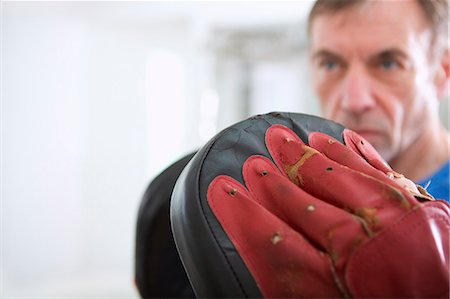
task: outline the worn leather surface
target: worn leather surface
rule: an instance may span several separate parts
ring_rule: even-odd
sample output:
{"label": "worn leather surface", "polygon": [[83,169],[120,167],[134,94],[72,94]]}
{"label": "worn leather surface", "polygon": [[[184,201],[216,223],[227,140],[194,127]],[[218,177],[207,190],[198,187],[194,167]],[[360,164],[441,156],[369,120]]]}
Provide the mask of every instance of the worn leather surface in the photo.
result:
{"label": "worn leather surface", "polygon": [[[343,142],[342,132],[345,128],[338,124],[318,117],[293,113],[273,113],[253,117],[229,127],[218,134],[199,151],[184,169],[177,182],[172,195],[171,210],[171,222],[176,245],[196,295],[203,298],[243,297],[252,298],[262,297],[262,294],[250,272],[209,206],[207,199],[207,192],[209,184],[219,175],[233,176],[239,183],[244,184],[241,168],[246,159],[252,155],[259,155],[271,159],[265,145],[265,132],[272,124],[281,124],[291,129],[306,143],[310,132],[316,131],[325,133]],[[260,225],[255,222],[255,229]]]}
{"label": "worn leather surface", "polygon": [[[448,287],[450,209],[446,202],[440,201],[419,202],[414,195],[384,173],[392,171],[364,140],[357,137],[359,150],[344,146],[336,140],[322,133],[310,134],[309,142],[317,148],[307,146],[289,129],[280,125],[273,125],[266,132],[266,145],[275,163],[261,155],[250,156],[244,163],[242,169],[245,186],[230,176],[220,175],[213,180],[208,189],[208,201],[217,218],[237,249],[256,281],[264,297],[271,298],[333,298],[337,297],[376,298],[448,298]],[[327,155],[318,150],[317,146],[324,148]]]}
{"label": "worn leather surface", "polygon": [[[397,222],[361,246],[350,258],[347,269],[346,280],[352,295],[357,298],[449,298],[449,261],[450,207],[446,201],[430,201],[417,207]],[[369,272],[371,279],[366,279]]]}

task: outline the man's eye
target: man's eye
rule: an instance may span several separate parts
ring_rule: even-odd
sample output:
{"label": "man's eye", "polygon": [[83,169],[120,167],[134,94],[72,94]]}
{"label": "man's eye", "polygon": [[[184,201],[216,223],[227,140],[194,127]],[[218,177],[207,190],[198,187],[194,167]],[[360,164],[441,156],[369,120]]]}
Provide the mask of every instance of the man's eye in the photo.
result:
{"label": "man's eye", "polygon": [[320,62],[320,66],[324,68],[329,71],[334,70],[338,67],[338,65],[335,61],[329,60],[324,60]]}
{"label": "man's eye", "polygon": [[392,70],[398,67],[399,67],[399,63],[397,61],[389,59],[385,59],[387,60],[382,60],[379,65],[382,69],[388,70]]}

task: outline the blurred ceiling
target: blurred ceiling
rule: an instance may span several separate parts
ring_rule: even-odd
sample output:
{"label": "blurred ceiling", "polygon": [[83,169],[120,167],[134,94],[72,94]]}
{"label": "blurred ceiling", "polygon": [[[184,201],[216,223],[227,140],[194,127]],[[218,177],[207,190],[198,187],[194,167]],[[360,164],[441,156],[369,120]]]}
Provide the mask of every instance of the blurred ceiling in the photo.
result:
{"label": "blurred ceiling", "polygon": [[212,23],[216,25],[229,27],[238,26],[256,26],[264,24],[270,25],[288,22],[300,22],[306,19],[308,13],[314,1],[143,1],[139,2],[99,2],[86,4],[90,6],[95,6],[98,13],[97,17],[108,19],[120,20],[126,22],[139,22],[144,23],[187,18],[203,22]]}
{"label": "blurred ceiling", "polygon": [[78,16],[117,25],[135,26],[142,26],[166,23],[174,23],[197,22],[223,28],[266,26],[279,25],[289,23],[301,23],[305,20],[314,0],[281,1],[164,1],[25,1],[2,1],[4,8],[12,6],[20,6],[28,8],[47,7],[51,10],[56,9],[60,10],[63,15]]}

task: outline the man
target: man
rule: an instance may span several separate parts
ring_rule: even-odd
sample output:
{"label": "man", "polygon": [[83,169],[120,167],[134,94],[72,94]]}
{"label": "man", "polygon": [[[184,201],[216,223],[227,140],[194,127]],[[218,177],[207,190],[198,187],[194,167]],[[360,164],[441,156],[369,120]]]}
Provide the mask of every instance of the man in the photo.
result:
{"label": "man", "polygon": [[314,87],[319,97],[324,116],[338,122],[355,131],[367,139],[396,171],[424,186],[428,185],[428,191],[437,198],[449,201],[449,178],[450,140],[449,133],[439,121],[438,108],[439,100],[443,98],[448,90],[450,71],[450,53],[448,47],[448,2],[443,0],[367,1],[361,0],[318,0],[311,11],[309,19],[309,30],[311,45],[311,61]]}

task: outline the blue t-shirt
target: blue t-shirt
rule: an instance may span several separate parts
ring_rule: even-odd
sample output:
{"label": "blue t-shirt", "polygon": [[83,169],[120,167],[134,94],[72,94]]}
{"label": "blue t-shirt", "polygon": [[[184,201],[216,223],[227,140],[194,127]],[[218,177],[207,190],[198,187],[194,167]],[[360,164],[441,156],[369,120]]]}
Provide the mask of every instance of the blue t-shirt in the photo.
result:
{"label": "blue t-shirt", "polygon": [[450,202],[449,195],[449,177],[450,161],[446,162],[439,170],[429,177],[423,180],[415,182],[423,187],[425,187],[429,182],[429,186],[425,189],[432,195],[437,199],[441,199]]}

